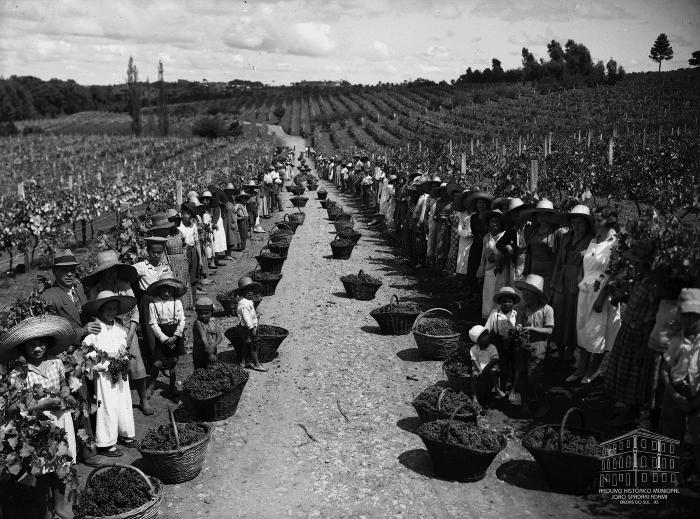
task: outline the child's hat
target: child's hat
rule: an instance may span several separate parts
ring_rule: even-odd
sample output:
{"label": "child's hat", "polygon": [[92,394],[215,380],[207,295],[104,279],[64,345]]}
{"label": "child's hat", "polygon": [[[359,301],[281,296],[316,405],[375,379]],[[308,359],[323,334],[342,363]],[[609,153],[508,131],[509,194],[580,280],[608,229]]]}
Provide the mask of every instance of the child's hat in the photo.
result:
{"label": "child's hat", "polygon": [[478,339],[486,332],[488,332],[487,328],[481,325],[474,325],[469,331],[469,336],[470,340],[474,343],[477,343]]}
{"label": "child's hat", "polygon": [[62,317],[46,314],[41,316],[30,317],[13,326],[0,336],[0,360],[9,360],[16,353],[15,349],[30,340],[45,337],[50,338],[54,341],[52,347],[47,350],[47,355],[56,355],[67,349],[75,339],[75,333],[70,321]]}
{"label": "child's hat", "polygon": [[544,288],[544,280],[541,276],[534,274],[529,274],[524,281],[516,281],[515,286],[522,291],[525,290],[534,293],[547,300],[547,297],[543,290]]}
{"label": "child's hat", "polygon": [[167,214],[163,213],[156,213],[151,216],[151,225],[147,230],[152,231],[162,229],[169,229],[172,225],[168,218]]}
{"label": "child's hat", "polygon": [[158,280],[150,285],[146,290],[146,294],[154,297],[158,295],[160,289],[164,287],[169,287],[173,289],[174,297],[177,298],[181,297],[186,293],[187,289],[185,285],[170,272],[166,272],[161,275]]}
{"label": "child's hat", "polygon": [[167,238],[159,236],[148,236],[144,238],[144,239],[147,245],[157,245],[164,246],[167,241]]}
{"label": "child's hat", "polygon": [[86,286],[96,286],[103,272],[112,269],[116,269],[118,278],[131,283],[135,281],[138,275],[136,270],[132,265],[128,265],[120,262],[117,252],[113,250],[101,251],[97,253],[97,265],[89,274],[82,278],[81,283]]}
{"label": "child's hat", "polygon": [[678,305],[680,313],[691,313],[700,314],[700,289],[696,288],[683,288],[678,299]]}
{"label": "child's hat", "polygon": [[256,282],[249,276],[244,276],[239,279],[238,283],[238,287],[235,292],[240,293],[246,290],[251,290],[262,291],[262,286],[260,283]]}
{"label": "child's hat", "polygon": [[177,211],[177,210],[170,208],[172,209],[168,209],[166,215],[169,221],[180,219],[180,215]]}
{"label": "child's hat", "polygon": [[210,298],[206,297],[202,297],[198,299],[197,300],[195,304],[195,309],[198,310],[198,309],[205,310],[212,310],[213,308],[214,303],[213,302]]}
{"label": "child's hat", "polygon": [[495,304],[501,304],[501,300],[506,297],[509,297],[513,299],[515,304],[521,301],[521,296],[516,292],[514,288],[508,286],[504,286],[494,295],[493,300]]}
{"label": "child's hat", "polygon": [[136,305],[137,301],[135,297],[116,294],[117,293],[107,290],[98,293],[96,299],[82,305],[82,311],[89,316],[94,316],[98,314],[103,305],[111,301],[117,301],[119,306],[117,315],[121,315],[130,312]]}
{"label": "child's hat", "polygon": [[53,267],[70,266],[75,266],[80,265],[76,258],[74,254],[68,249],[64,250],[57,251],[54,255]]}

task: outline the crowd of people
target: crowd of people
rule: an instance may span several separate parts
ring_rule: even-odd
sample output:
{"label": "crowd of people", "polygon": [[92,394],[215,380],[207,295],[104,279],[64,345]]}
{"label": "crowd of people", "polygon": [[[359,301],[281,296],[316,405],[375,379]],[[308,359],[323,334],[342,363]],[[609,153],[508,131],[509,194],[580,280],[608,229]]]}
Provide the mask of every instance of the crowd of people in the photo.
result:
{"label": "crowd of people", "polygon": [[[363,155],[349,158],[314,156],[320,176],[336,185],[342,192],[356,195],[377,212],[372,227],[388,231],[399,244],[401,253],[408,265],[452,280],[466,308],[475,308],[477,324],[470,331],[475,372],[491,383],[493,393],[520,405],[522,416],[543,417],[548,411],[545,365],[570,370],[564,383],[584,386],[602,378],[607,395],[617,404],[607,425],[623,429],[638,425],[643,408],[648,410],[650,428],[682,441],[687,429],[692,436],[698,468],[700,464],[700,287],[697,279],[676,278],[668,270],[652,269],[658,251],[642,238],[619,250],[618,213],[611,205],[590,207],[582,200],[566,199],[557,207],[547,198],[526,203],[520,198],[499,197],[419,172],[406,173]],[[624,284],[610,266],[622,257],[627,265]]]}

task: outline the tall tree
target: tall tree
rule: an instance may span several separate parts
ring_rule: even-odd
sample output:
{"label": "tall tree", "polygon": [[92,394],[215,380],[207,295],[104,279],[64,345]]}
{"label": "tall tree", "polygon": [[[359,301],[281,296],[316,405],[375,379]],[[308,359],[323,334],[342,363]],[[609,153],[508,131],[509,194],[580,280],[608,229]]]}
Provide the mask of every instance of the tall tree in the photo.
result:
{"label": "tall tree", "polygon": [[129,105],[132,122],[132,132],[134,136],[140,136],[142,128],[141,121],[141,99],[140,90],[138,84],[138,70],[134,63],[133,59],[130,55],[127,71],[127,85],[129,96]]}
{"label": "tall tree", "polygon": [[693,52],[690,59],[688,61],[691,66],[695,67],[699,67],[700,65],[700,50]]}
{"label": "tall tree", "polygon": [[556,40],[551,40],[551,42],[547,44],[547,48],[548,54],[551,60],[555,62],[560,62],[564,61],[564,52],[560,44]]}
{"label": "tall tree", "polygon": [[650,50],[649,58],[653,61],[658,62],[658,70],[660,73],[661,67],[662,60],[669,60],[673,58],[673,50],[665,33],[661,33],[654,42],[654,44]]}
{"label": "tall tree", "polygon": [[161,134],[164,138],[168,135],[169,125],[167,101],[164,78],[163,65],[161,60],[159,60],[158,69],[158,105],[159,125]]}

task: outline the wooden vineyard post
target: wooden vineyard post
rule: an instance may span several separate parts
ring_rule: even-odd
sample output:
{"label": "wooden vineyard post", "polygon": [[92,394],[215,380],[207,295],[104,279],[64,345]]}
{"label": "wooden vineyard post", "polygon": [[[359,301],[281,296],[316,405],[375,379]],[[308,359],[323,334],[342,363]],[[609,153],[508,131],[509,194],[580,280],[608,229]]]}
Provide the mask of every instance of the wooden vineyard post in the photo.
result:
{"label": "wooden vineyard post", "polygon": [[531,160],[531,168],[529,180],[529,189],[531,193],[535,193],[537,191],[538,175],[538,160]]}
{"label": "wooden vineyard post", "polygon": [[419,140],[419,152],[423,151],[422,150],[422,141]]}
{"label": "wooden vineyard post", "polygon": [[176,203],[178,208],[182,205],[183,201],[183,184],[181,180],[177,180],[176,183]]}
{"label": "wooden vineyard post", "polygon": [[548,155],[552,153],[552,131],[549,131],[548,148]]}
{"label": "wooden vineyard post", "polygon": [[117,169],[116,184],[119,186],[123,185],[122,184],[122,177],[123,173],[121,169],[119,169],[118,171]]}
{"label": "wooden vineyard post", "polygon": [[661,145],[662,137],[662,127],[663,126],[659,125],[658,132],[658,143],[659,147]]}
{"label": "wooden vineyard post", "polygon": [[73,189],[73,175],[69,175],[68,178],[68,188],[71,192]]}
{"label": "wooden vineyard post", "polygon": [[466,153],[462,151],[461,160],[461,170],[462,180],[464,180],[466,176]]}
{"label": "wooden vineyard post", "polygon": [[614,138],[612,135],[609,139],[608,146],[608,165],[611,166],[613,165],[614,147]]}
{"label": "wooden vineyard post", "polygon": [[522,137],[520,134],[518,137],[518,155],[519,157],[522,153]]}
{"label": "wooden vineyard post", "polygon": [[545,134],[544,141],[544,151],[543,155],[546,159],[547,156],[548,148],[548,140],[546,135]]}
{"label": "wooden vineyard post", "polygon": [[475,138],[471,137],[470,144],[470,155],[473,156],[474,154],[474,139]]}
{"label": "wooden vineyard post", "polygon": [[20,199],[23,200],[25,199],[25,192],[24,181],[17,183],[17,193]]}
{"label": "wooden vineyard post", "polygon": [[450,156],[452,155],[453,151],[453,146],[452,139],[450,139],[449,142],[449,152]]}
{"label": "wooden vineyard post", "polygon": [[212,180],[212,176],[211,171],[207,171],[205,177],[205,181],[207,185],[211,184]]}
{"label": "wooden vineyard post", "polygon": [[646,148],[647,133],[646,128],[644,128],[643,133],[643,142],[642,147],[643,149]]}
{"label": "wooden vineyard post", "polygon": [[100,187],[102,186],[102,173],[99,169],[96,174],[97,182]]}
{"label": "wooden vineyard post", "polygon": [[587,138],[587,148],[590,148],[591,142],[591,138],[592,132],[590,128],[589,127]]}

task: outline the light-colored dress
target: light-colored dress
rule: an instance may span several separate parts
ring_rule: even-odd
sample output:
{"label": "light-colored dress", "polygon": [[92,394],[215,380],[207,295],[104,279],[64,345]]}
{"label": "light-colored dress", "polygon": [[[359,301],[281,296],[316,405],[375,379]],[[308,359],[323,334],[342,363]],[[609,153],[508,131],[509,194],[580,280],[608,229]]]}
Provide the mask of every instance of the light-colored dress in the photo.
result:
{"label": "light-colored dress", "polygon": [[[98,363],[93,367],[96,395],[99,404],[96,415],[95,442],[98,447],[110,447],[116,444],[119,436],[132,439],[135,435],[135,430],[131,394],[128,381],[121,378],[115,383],[108,371],[110,360],[106,359]],[[102,331],[96,335],[90,334],[83,340],[83,344],[97,349],[105,353],[111,358],[117,358],[121,352],[127,350],[126,340],[128,331],[120,324],[108,325],[98,320]],[[94,359],[98,356],[97,352],[92,351],[87,355]]]}
{"label": "light-colored dress", "polygon": [[456,272],[458,274],[466,275],[468,271],[468,268],[470,249],[473,242],[473,236],[471,228],[471,213],[465,211],[458,214],[457,234],[459,237],[459,243],[457,255]]}
{"label": "light-colored dress", "polygon": [[214,253],[216,254],[223,253],[227,252],[226,231],[223,218],[220,210],[216,224],[216,229],[214,229],[213,236]]}
{"label": "light-colored dress", "polygon": [[594,311],[593,306],[599,294],[599,290],[595,290],[595,284],[598,280],[602,286],[606,279],[605,271],[609,263],[612,250],[617,246],[617,237],[613,234],[610,238],[600,243],[596,243],[595,239],[591,240],[586,250],[582,252],[583,258],[583,279],[578,285],[579,290],[577,302],[577,316],[576,325],[578,345],[592,353],[601,353],[611,350],[621,325],[620,308],[612,306],[608,300],[606,300],[600,313]]}
{"label": "light-colored dress", "polygon": [[482,295],[482,318],[486,319],[490,314],[492,309],[499,307],[493,300],[494,295],[505,286],[509,279],[509,269],[508,262],[504,261],[503,254],[497,249],[496,244],[500,238],[504,235],[505,231],[501,231],[498,235],[494,236],[489,232],[484,238],[481,262],[476,276],[484,279]]}

